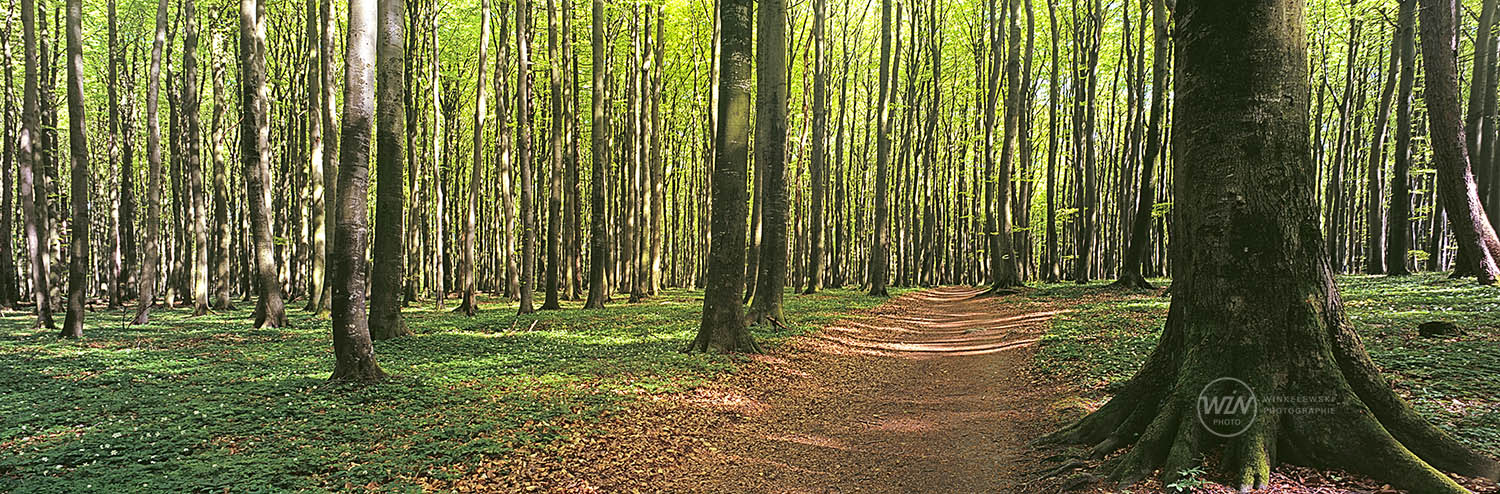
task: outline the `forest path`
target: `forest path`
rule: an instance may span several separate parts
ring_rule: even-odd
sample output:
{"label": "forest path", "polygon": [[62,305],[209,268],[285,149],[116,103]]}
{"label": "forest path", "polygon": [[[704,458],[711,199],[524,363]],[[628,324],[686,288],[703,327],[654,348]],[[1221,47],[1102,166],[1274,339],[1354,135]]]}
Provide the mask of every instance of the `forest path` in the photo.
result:
{"label": "forest path", "polygon": [[986,297],[970,287],[946,287],[905,294],[873,310],[830,325],[818,333],[798,338],[755,361],[760,365],[710,389],[705,398],[729,405],[714,407],[725,420],[721,429],[704,436],[707,443],[665,476],[667,490],[690,492],[1022,492],[1026,474],[1040,468],[1026,444],[1057,425],[1048,408],[1062,393],[1030,376],[1030,358],[1056,309],[1023,297]]}
{"label": "forest path", "polygon": [[1067,392],[1031,374],[1030,360],[1051,318],[1067,308],[1053,297],[986,297],[968,287],[946,287],[906,293],[870,310],[854,313],[815,332],[795,337],[688,392],[643,395],[639,401],[604,418],[555,448],[523,449],[508,457],[485,462],[454,481],[427,484],[434,490],[450,492],[563,492],[819,493],[834,492],[919,493],[985,493],[1040,492],[1026,483],[1042,465],[1027,443],[1058,426],[1060,413],[1052,408]]}

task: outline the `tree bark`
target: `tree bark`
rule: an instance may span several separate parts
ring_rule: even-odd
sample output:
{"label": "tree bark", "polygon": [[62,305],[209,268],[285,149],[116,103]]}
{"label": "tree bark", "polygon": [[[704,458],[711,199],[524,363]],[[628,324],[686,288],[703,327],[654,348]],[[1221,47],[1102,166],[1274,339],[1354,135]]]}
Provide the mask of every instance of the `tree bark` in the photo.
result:
{"label": "tree bark", "polygon": [[563,140],[564,125],[563,98],[563,67],[561,61],[558,31],[559,14],[554,0],[548,0],[548,55],[550,70],[551,136],[551,161],[548,190],[545,288],[543,310],[560,310],[559,297],[561,266],[561,225],[562,187],[561,180],[564,157]]}
{"label": "tree bark", "polygon": [[1386,272],[1387,255],[1384,251],[1386,246],[1384,206],[1381,176],[1385,163],[1385,145],[1387,139],[1390,108],[1394,95],[1400,66],[1401,38],[1398,31],[1392,35],[1388,65],[1386,70],[1372,135],[1369,166],[1366,171],[1366,220],[1365,272],[1369,274],[1382,274]]}
{"label": "tree bark", "polygon": [[148,133],[147,138],[147,148],[148,170],[146,234],[144,246],[144,257],[139,282],[137,315],[131,324],[145,324],[149,322],[149,313],[155,301],[158,271],[160,267],[162,165],[159,111],[159,98],[162,60],[162,51],[166,42],[167,12],[167,0],[158,0],[155,29],[148,80],[146,108]]}
{"label": "tree bark", "polygon": [[194,245],[191,262],[192,292],[195,317],[209,312],[209,269],[208,262],[209,244],[207,218],[207,201],[201,159],[201,126],[199,118],[200,98],[198,92],[198,64],[197,53],[200,36],[196,13],[196,0],[183,0],[183,15],[186,23],[184,43],[181,100],[182,98],[184,130],[183,141],[185,148],[181,164],[188,174],[189,192],[191,199],[191,222]]}
{"label": "tree bark", "polygon": [[[1175,209],[1173,225],[1174,287],[1167,322],[1157,346],[1139,371],[1108,404],[1047,439],[1094,445],[1096,456],[1131,446],[1113,465],[1112,478],[1130,484],[1160,469],[1165,484],[1177,480],[1206,456],[1218,457],[1218,471],[1242,492],[1267,486],[1271,468],[1281,462],[1348,469],[1414,492],[1459,493],[1467,491],[1436,469],[1494,479],[1500,464],[1472,452],[1421,418],[1389,388],[1345,317],[1320,234],[1308,135],[1308,78],[1302,1],[1291,0],[1225,5],[1217,2],[1182,0],[1177,3],[1177,81],[1174,125],[1195,131],[1175,133],[1173,147]],[[1300,408],[1245,409],[1241,414],[1214,414],[1201,406],[1202,396],[1244,400],[1248,391],[1259,397],[1318,397],[1315,414]]]}
{"label": "tree bark", "polygon": [[1421,12],[1421,35],[1423,67],[1426,73],[1424,95],[1427,104],[1435,167],[1438,171],[1439,197],[1443,202],[1459,246],[1459,259],[1473,264],[1469,266],[1455,266],[1455,271],[1471,268],[1481,284],[1494,284],[1500,272],[1496,265],[1495,257],[1500,256],[1500,244],[1480,202],[1472,172],[1458,105],[1458,89],[1455,24],[1456,8],[1453,0],[1423,0]]}
{"label": "tree bark", "polygon": [[233,308],[230,298],[231,270],[231,246],[234,234],[231,228],[229,207],[230,193],[227,163],[228,150],[225,143],[223,126],[225,113],[224,88],[225,70],[221,50],[223,43],[220,33],[216,32],[212,36],[211,47],[214,68],[213,77],[213,94],[214,102],[212,122],[213,134],[213,164],[214,210],[213,281],[214,301],[211,307],[218,310],[229,310]]}
{"label": "tree bark", "polygon": [[712,244],[708,253],[708,270],[701,325],[687,351],[740,352],[758,353],[760,349],[749,333],[743,309],[746,216],[745,197],[750,121],[750,93],[752,30],[752,0],[718,0],[718,10],[721,26],[717,112],[715,135],[711,223]]}
{"label": "tree bark", "polygon": [[[591,223],[590,228],[590,264],[588,298],[584,308],[602,309],[608,298],[608,290],[605,272],[608,262],[610,240],[607,226],[608,214],[606,204],[611,152],[609,148],[609,102],[606,87],[609,79],[608,64],[595,63],[592,70],[592,117],[591,122],[592,156],[590,190]],[[606,60],[603,28],[605,23],[604,0],[591,0],[591,60]]]}
{"label": "tree bark", "polygon": [[886,285],[888,277],[889,205],[887,194],[887,177],[890,146],[890,104],[892,85],[892,8],[890,0],[881,0],[881,43],[877,113],[875,189],[872,193],[874,202],[874,222],[868,264],[869,296],[889,296]]}
{"label": "tree bark", "polygon": [[456,310],[472,317],[478,309],[475,268],[477,212],[481,172],[484,165],[483,152],[483,132],[484,122],[487,112],[485,89],[486,83],[487,52],[490,42],[490,0],[481,0],[480,40],[477,48],[478,54],[475,92],[476,98],[476,109],[473,122],[473,144],[471,168],[465,215],[463,266],[459,269],[464,299]]}
{"label": "tree bark", "polygon": [[305,17],[306,54],[312,65],[306,77],[306,101],[308,116],[305,124],[309,150],[307,164],[308,200],[308,227],[310,231],[308,287],[309,294],[304,311],[317,313],[324,310],[325,297],[323,292],[330,286],[326,279],[329,264],[327,214],[330,209],[327,205],[325,196],[328,189],[323,182],[324,167],[323,100],[322,22],[319,13],[318,0],[306,0]]}
{"label": "tree bark", "polygon": [[247,202],[254,256],[255,281],[259,296],[254,316],[254,327],[284,327],[287,322],[273,243],[273,229],[271,207],[272,186],[269,165],[270,156],[269,127],[266,98],[265,47],[266,20],[259,14],[261,9],[256,0],[240,0],[239,35],[241,102],[240,153],[247,186]]}
{"label": "tree bark", "polygon": [[[393,62],[402,68],[401,50],[405,5],[403,0],[381,0],[377,9],[377,0],[350,0],[348,4],[348,40],[345,53],[345,92],[340,151],[339,197],[334,243],[335,256],[332,308],[335,367],[329,381],[374,382],[386,377],[375,358],[366,306],[366,273],[368,169],[372,123],[376,116],[376,72],[404,74],[381,62]],[[389,104],[404,108],[404,100],[380,100],[381,118],[389,117]],[[380,84],[393,83],[399,89],[401,78],[381,77]],[[400,95],[401,91],[382,86],[383,96]],[[380,55],[392,56],[386,49],[395,46],[396,60],[383,60]],[[404,116],[395,111],[401,118],[397,121],[404,125]],[[379,180],[379,187],[385,187],[385,180]],[[382,139],[394,136],[383,132]],[[395,186],[399,189],[401,183],[398,176]],[[393,270],[400,275],[399,263]]]}
{"label": "tree bark", "polygon": [[70,256],[67,311],[61,336],[67,338],[80,338],[83,334],[90,263],[90,237],[89,194],[91,189],[83,91],[82,12],[82,0],[67,0],[66,28],[67,88],[71,168],[70,181],[71,221]]}
{"label": "tree bark", "polygon": [[[376,205],[372,278],[370,286],[369,336],[380,341],[410,334],[401,314],[404,267],[403,220],[405,209],[402,179],[406,162],[406,89],[405,32],[406,0],[379,0],[377,24],[374,45],[374,59],[378,68],[374,75],[376,142]],[[365,188],[346,189],[344,174],[367,173],[367,159],[359,160],[360,155],[368,156],[368,130],[361,139],[345,138],[340,147],[339,200],[341,204],[365,203]],[[358,145],[366,148],[345,154],[347,145]],[[364,216],[360,208],[360,230],[351,233],[363,234]],[[362,236],[358,243],[361,263],[365,245]],[[354,84],[353,76],[346,74],[346,88]],[[349,183],[359,185],[363,178],[352,178]],[[344,122],[357,123],[357,119],[345,116]],[[354,110],[346,100],[344,113]],[[365,56],[361,62],[368,64],[371,58]],[[346,123],[344,129],[356,129]],[[352,168],[358,160],[359,169]],[[346,198],[344,191],[354,196]],[[348,209],[339,207],[341,214]]]}
{"label": "tree bark", "polygon": [[813,96],[811,150],[809,168],[811,195],[809,205],[809,248],[806,260],[807,285],[803,293],[808,294],[815,293],[821,289],[823,282],[823,259],[825,247],[824,232],[825,228],[824,205],[826,193],[826,155],[828,99],[827,89],[828,67],[825,51],[826,39],[826,0],[813,0],[813,15],[812,39],[814,54],[813,67]]}
{"label": "tree bark", "polygon": [[1152,0],[1152,19],[1154,36],[1153,53],[1152,97],[1149,110],[1150,114],[1136,197],[1134,214],[1131,220],[1130,235],[1118,279],[1113,285],[1127,288],[1150,289],[1155,287],[1142,275],[1142,267],[1150,239],[1149,235],[1152,214],[1155,202],[1155,188],[1153,184],[1153,172],[1161,156],[1162,128],[1165,123],[1168,62],[1171,58],[1168,15],[1164,0]]}
{"label": "tree bark", "polygon": [[789,200],[785,176],[787,131],[787,75],[786,6],[783,0],[760,0],[757,5],[756,42],[756,117],[755,162],[761,182],[762,216],[759,262],[759,273],[756,277],[755,295],[749,314],[750,323],[783,325],[783,295],[787,274],[788,214]]}
{"label": "tree bark", "polygon": [[1386,255],[1386,272],[1392,276],[1409,275],[1408,266],[1410,231],[1410,182],[1409,173],[1411,158],[1412,97],[1415,75],[1414,11],[1416,0],[1402,0],[1399,5],[1398,24],[1394,37],[1398,47],[1400,62],[1395,128],[1395,145],[1391,179],[1391,188]]}
{"label": "tree bark", "polygon": [[530,123],[532,111],[531,106],[529,27],[530,6],[528,0],[515,0],[518,67],[517,113],[515,133],[517,164],[520,168],[520,216],[522,239],[520,294],[519,314],[528,314],[534,312],[533,301],[533,288],[535,269],[536,234],[533,201],[535,186],[532,174]]}

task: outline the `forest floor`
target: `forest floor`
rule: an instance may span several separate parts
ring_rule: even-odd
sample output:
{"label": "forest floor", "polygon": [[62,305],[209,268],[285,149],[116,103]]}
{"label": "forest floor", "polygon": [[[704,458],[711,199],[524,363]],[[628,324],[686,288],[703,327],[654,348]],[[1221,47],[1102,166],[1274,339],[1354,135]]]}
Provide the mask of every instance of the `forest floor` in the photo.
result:
{"label": "forest floor", "polygon": [[[1038,460],[1059,451],[1032,449],[1030,441],[1102,404],[1130,376],[1155,344],[1170,299],[1158,291],[1118,291],[1096,284],[1044,284],[1008,297],[978,297],[975,290],[949,287],[908,293],[874,309],[856,312],[818,332],[794,338],[689,392],[658,394],[614,414],[562,444],[484,462],[457,480],[428,484],[429,488],[467,492],[517,491],[578,492],[1059,492],[1087,469],[1043,479],[1039,473],[1052,465]],[[1348,276],[1339,281],[1353,323],[1399,393],[1444,429],[1491,455],[1500,455],[1500,404],[1493,375],[1500,362],[1493,345],[1500,336],[1500,313],[1488,288],[1434,274],[1403,278]],[[1346,473],[1283,466],[1276,469],[1268,494],[1394,493],[1386,485]],[[1151,481],[1124,492],[1233,492],[1198,476],[1181,490]],[[1430,320],[1451,321],[1467,331],[1464,335],[1438,339],[1418,338],[1414,326]],[[1477,493],[1496,493],[1494,483],[1458,479]],[[1117,492],[1093,481],[1076,487],[1079,492]]]}
{"label": "forest floor", "polygon": [[[0,476],[0,492],[437,491],[478,492],[1052,492],[1068,478],[1036,479],[1048,452],[1029,449],[1029,441],[1103,404],[1154,347],[1169,301],[1158,292],[1126,292],[1069,283],[1035,285],[1016,295],[977,298],[971,288],[897,289],[889,301],[848,289],[786,296],[790,327],[754,330],[769,352],[754,357],[681,354],[697,327],[702,293],[673,289],[640,304],[613,303],[603,311],[565,310],[516,317],[513,303],[489,297],[473,319],[434,309],[429,300],[404,312],[414,335],[375,344],[381,364],[394,378],[374,386],[330,385],[327,321],[293,309],[290,328],[250,329],[250,306],[192,319],[186,309],[158,310],[150,326],[125,327],[126,312],[102,311],[91,314],[83,341],[59,340],[51,330],[33,329],[25,313],[0,313]],[[1393,388],[1439,427],[1495,457],[1500,451],[1500,302],[1493,289],[1431,274],[1402,278],[1344,276],[1338,281],[1352,322]],[[1338,473],[1282,468],[1277,471],[1277,493],[1381,492],[1381,485]],[[1419,338],[1415,325],[1436,320],[1453,322],[1466,333],[1442,338]],[[1133,492],[1173,492],[1148,484]],[[1471,484],[1477,492],[1495,492],[1493,485]]]}
{"label": "forest floor", "polygon": [[458,483],[437,486],[446,489],[485,491],[500,487],[572,492],[912,492],[1024,492],[1025,474],[1039,468],[1026,443],[1059,423],[1048,407],[1063,394],[1056,386],[1037,379],[1028,364],[1050,318],[1061,310],[1059,300],[1031,300],[1019,303],[966,288],[940,288],[902,295],[881,306],[857,314],[746,362],[735,372],[685,394],[662,396],[604,423],[603,432],[548,454],[526,455],[486,463]]}

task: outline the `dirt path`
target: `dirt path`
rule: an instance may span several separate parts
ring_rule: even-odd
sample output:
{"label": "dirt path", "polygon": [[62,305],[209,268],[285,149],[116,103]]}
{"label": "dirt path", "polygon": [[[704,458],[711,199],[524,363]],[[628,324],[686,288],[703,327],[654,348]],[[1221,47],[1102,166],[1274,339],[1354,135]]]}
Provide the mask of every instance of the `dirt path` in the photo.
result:
{"label": "dirt path", "polygon": [[907,294],[809,335],[797,337],[692,393],[658,396],[604,421],[603,430],[555,450],[519,454],[501,463],[480,466],[479,473],[441,488],[462,491],[640,492],[779,493],[854,492],[1037,492],[1038,486],[1025,487],[1026,474],[1041,468],[1026,443],[1059,425],[1049,407],[1063,393],[1029,374],[1029,360],[1056,309],[1023,297],[976,297],[980,292],[966,288],[939,288]]}
{"label": "dirt path", "polygon": [[979,292],[964,288],[941,288],[904,295],[860,317],[840,322],[761,359],[770,374],[742,391],[749,402],[712,444],[720,450],[704,457],[669,486],[677,490],[720,492],[1019,492],[1020,474],[1037,469],[1025,444],[1055,425],[1045,412],[1057,392],[1030,377],[1028,360],[1054,311],[1008,298],[976,297]]}

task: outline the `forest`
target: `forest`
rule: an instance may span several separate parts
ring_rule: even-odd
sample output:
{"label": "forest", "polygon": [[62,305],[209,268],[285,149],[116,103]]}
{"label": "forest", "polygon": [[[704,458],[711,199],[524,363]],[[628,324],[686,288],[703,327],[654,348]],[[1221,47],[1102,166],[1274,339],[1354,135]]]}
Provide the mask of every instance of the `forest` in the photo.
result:
{"label": "forest", "polygon": [[1500,0],[4,0],[0,108],[0,492],[1095,492],[1500,493],[1500,291]]}

